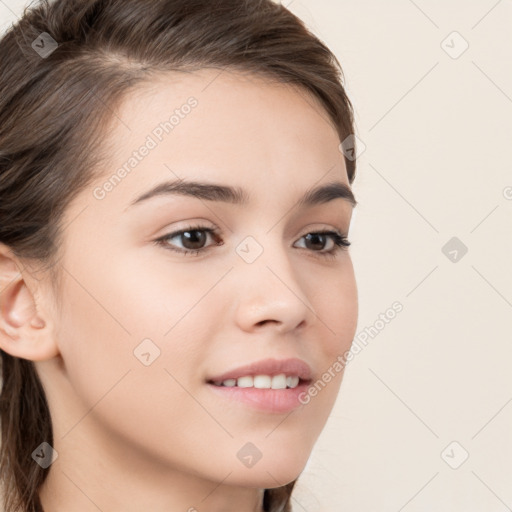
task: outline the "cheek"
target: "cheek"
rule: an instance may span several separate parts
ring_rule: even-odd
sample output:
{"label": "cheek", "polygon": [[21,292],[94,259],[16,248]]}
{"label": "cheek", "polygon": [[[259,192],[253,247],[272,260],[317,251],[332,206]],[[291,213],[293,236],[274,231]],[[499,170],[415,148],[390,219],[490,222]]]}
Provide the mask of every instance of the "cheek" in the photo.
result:
{"label": "cheek", "polygon": [[[215,308],[215,293],[203,297],[218,277],[211,274],[209,283],[182,272],[170,272],[170,268],[157,268],[148,261],[133,261],[119,258],[117,265],[111,261],[105,262],[103,272],[90,272],[86,269],[72,268],[74,279],[68,276],[65,282],[58,335],[60,348],[67,370],[67,376],[89,407],[126,373],[130,371],[129,379],[141,372],[144,376],[139,385],[146,395],[155,397],[155,390],[166,390],[173,381],[169,373],[189,387],[196,384],[197,371],[204,357],[203,345],[210,336],[209,329],[219,320]],[[131,391],[136,395],[138,386]]]}
{"label": "cheek", "polygon": [[[316,284],[312,283],[315,293],[311,293],[311,301],[316,315],[317,331],[322,333],[322,342],[320,346],[323,354],[333,360],[349,349],[355,335],[358,319],[358,294],[356,280],[351,262],[348,259],[347,263],[339,273],[318,280]],[[320,287],[317,283],[322,283]]]}
{"label": "cheek", "polygon": [[[191,450],[204,436],[205,428],[215,428],[193,397],[197,390],[196,368],[202,357],[201,345],[207,337],[208,307],[192,307],[200,297],[189,288],[187,293],[182,293],[150,280],[145,280],[141,273],[126,273],[126,269],[117,268],[107,275],[91,275],[87,281],[87,292],[73,279],[67,280],[58,333],[58,337],[69,385],[62,396],[65,403],[66,424],[64,432],[76,424],[66,442],[73,444],[92,423],[101,425],[101,431],[115,432],[115,438],[129,441],[124,445],[127,451],[138,449],[155,457],[163,456],[178,463],[186,459],[184,452],[176,449],[175,443],[181,441],[187,450]],[[199,314],[204,324],[196,321]]]}
{"label": "cheek", "polygon": [[319,374],[319,378],[311,384],[307,394],[303,397],[304,403],[311,416],[315,417],[319,424],[324,424],[338,396],[346,365],[345,358],[355,336],[358,320],[358,297],[357,286],[352,265],[349,259],[346,266],[337,274],[328,279],[324,279],[320,282],[325,283],[320,290],[316,287],[317,293],[311,295],[313,308],[317,316],[316,327],[312,332],[317,342],[312,349]]}

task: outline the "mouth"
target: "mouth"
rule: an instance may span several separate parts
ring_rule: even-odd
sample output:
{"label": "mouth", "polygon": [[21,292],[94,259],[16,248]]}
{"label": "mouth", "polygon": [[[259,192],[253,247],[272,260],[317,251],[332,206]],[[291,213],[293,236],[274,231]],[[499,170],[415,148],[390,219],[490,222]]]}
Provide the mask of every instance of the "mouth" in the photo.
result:
{"label": "mouth", "polygon": [[246,376],[235,379],[228,379],[221,381],[208,380],[206,383],[212,392],[223,400],[220,407],[242,406],[246,411],[270,414],[287,414],[305,405],[301,400],[306,394],[312,379],[304,379],[291,375],[279,374],[274,376],[266,375]]}
{"label": "mouth", "polygon": [[[294,358],[285,360],[269,359],[243,366],[220,375],[206,380],[209,389],[218,396],[229,402],[229,406],[240,405],[252,411],[264,412],[274,414],[288,413],[304,405],[300,399],[307,390],[312,381],[312,373],[310,367],[302,360]],[[225,401],[221,406],[226,406]]]}
{"label": "mouth", "polygon": [[310,366],[304,361],[298,358],[279,359],[269,358],[244,365],[226,372],[220,375],[209,377],[207,380],[215,385],[222,385],[228,387],[248,387],[282,389],[288,387],[292,388],[297,386],[301,380],[307,380],[311,378],[312,374]]}
{"label": "mouth", "polygon": [[283,389],[294,389],[301,385],[309,383],[311,379],[302,379],[296,375],[287,375],[283,373],[282,374],[272,375],[261,374],[252,376],[253,375],[242,376],[238,378],[230,378],[220,381],[207,380],[207,383],[218,387],[228,387],[266,389],[280,390]]}

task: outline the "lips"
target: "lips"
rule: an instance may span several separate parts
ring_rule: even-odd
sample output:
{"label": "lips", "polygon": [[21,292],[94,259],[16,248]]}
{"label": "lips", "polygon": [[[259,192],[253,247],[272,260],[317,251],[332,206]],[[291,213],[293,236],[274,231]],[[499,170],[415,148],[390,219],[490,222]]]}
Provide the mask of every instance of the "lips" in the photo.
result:
{"label": "lips", "polygon": [[273,376],[281,374],[298,376],[303,381],[307,381],[311,379],[312,372],[310,366],[303,360],[296,358],[283,359],[281,360],[271,358],[254,362],[228,371],[224,373],[207,378],[207,383],[221,382],[230,379],[237,379],[241,377],[249,376],[264,375]]}

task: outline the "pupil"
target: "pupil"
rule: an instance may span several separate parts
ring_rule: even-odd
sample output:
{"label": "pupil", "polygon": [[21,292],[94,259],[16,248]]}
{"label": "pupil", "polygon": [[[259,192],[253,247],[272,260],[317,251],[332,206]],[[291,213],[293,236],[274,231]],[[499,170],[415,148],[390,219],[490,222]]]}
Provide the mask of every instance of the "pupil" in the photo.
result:
{"label": "pupil", "polygon": [[[322,247],[319,248],[322,249],[324,244],[322,241],[318,242],[319,239],[323,239],[325,235],[321,234],[311,234],[311,233],[306,236],[306,246],[308,246],[308,241],[313,240],[315,241],[316,239],[316,244],[318,244]],[[315,242],[312,243],[315,244]]]}
{"label": "pupil", "polygon": [[[207,234],[202,231],[198,230],[194,230],[190,231],[187,231],[182,234],[185,238],[187,242],[191,242],[193,246],[191,247],[186,243],[184,243],[185,248],[190,249],[197,249],[202,247],[202,243],[206,242],[205,241],[206,235]],[[195,235],[190,236],[190,233],[192,233]],[[200,247],[196,247],[197,243]],[[199,236],[193,236],[196,235],[199,234]],[[199,241],[196,240],[199,239]]]}

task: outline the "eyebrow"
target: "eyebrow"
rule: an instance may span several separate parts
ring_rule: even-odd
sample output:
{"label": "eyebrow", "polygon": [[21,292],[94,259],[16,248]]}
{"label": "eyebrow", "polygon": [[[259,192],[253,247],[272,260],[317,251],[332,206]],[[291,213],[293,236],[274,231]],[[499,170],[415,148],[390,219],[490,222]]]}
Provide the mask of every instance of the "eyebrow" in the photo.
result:
{"label": "eyebrow", "polygon": [[[154,197],[165,195],[178,195],[194,197],[209,201],[225,202],[237,205],[245,205],[249,203],[249,196],[245,190],[239,187],[234,187],[220,184],[204,182],[178,180],[176,181],[165,182],[156,186],[135,199],[126,209],[146,201]],[[350,187],[346,183],[336,181],[315,187],[307,191],[298,201],[298,206],[303,207],[310,207],[326,203],[336,199],[342,199],[349,202],[354,208],[358,203]]]}

